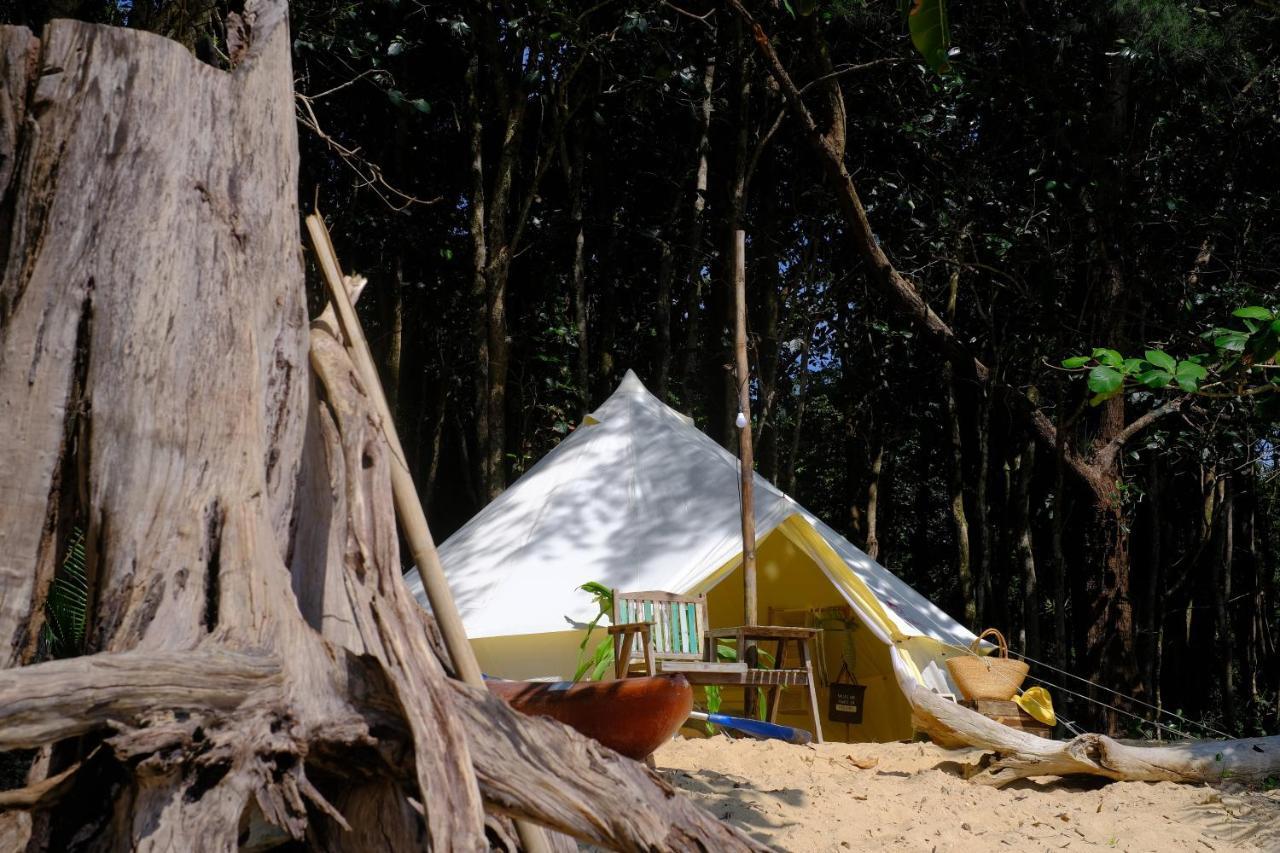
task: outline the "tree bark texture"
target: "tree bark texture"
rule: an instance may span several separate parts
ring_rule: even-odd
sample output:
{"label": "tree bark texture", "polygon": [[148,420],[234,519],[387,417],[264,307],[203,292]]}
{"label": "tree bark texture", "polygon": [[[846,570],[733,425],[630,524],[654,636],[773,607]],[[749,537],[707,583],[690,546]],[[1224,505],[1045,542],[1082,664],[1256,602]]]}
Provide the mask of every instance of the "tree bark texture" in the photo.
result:
{"label": "tree bark texture", "polygon": [[[0,518],[1,630],[20,650],[0,675],[0,751],[59,745],[33,765],[26,788],[0,793],[4,826],[5,841],[27,850],[233,850],[261,826],[321,850],[486,848],[486,814],[524,816],[584,840],[620,849],[759,849],[749,839],[680,798],[645,769],[550,721],[526,719],[484,693],[449,682],[424,615],[402,584],[389,474],[392,462],[378,419],[330,316],[307,325],[296,201],[297,154],[286,6],[262,0],[244,11],[252,40],[232,73],[200,64],[180,45],[155,35],[59,19],[37,41],[23,28],[1,28],[0,208],[13,213],[0,282],[0,416],[18,429],[0,452],[4,513]],[[54,560],[61,512],[85,519],[90,583],[88,656],[14,667],[29,661]]]}

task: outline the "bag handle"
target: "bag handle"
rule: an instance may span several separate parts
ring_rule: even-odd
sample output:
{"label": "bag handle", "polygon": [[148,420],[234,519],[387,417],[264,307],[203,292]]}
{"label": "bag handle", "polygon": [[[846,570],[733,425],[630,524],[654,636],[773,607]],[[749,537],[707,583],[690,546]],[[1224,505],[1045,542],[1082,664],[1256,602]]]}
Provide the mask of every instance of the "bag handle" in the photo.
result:
{"label": "bag handle", "polygon": [[975,639],[971,645],[971,649],[975,654],[978,653],[979,647],[982,640],[989,635],[993,635],[997,640],[999,649],[998,656],[1003,659],[1008,659],[1008,647],[1004,635],[997,629],[993,627],[985,630]]}
{"label": "bag handle", "polygon": [[842,665],[833,683],[843,683],[842,678],[847,677],[850,684],[856,685],[859,683],[849,668],[847,661],[842,660]]}

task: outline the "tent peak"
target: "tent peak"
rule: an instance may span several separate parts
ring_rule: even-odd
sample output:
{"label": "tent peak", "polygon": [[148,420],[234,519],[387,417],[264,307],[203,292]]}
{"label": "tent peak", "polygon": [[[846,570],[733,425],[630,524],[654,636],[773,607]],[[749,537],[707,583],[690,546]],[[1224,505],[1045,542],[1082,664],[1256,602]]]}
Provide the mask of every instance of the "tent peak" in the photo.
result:
{"label": "tent peak", "polygon": [[633,370],[628,368],[621,382],[616,390],[618,392],[641,392],[648,393],[648,390]]}

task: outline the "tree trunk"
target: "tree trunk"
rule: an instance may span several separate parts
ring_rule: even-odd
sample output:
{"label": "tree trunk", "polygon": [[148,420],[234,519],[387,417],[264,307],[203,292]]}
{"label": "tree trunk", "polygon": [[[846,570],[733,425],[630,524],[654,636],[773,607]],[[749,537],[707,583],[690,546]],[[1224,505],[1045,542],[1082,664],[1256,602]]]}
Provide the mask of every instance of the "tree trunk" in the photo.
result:
{"label": "tree trunk", "polygon": [[[949,359],[943,366],[943,382],[946,398],[945,408],[951,456],[948,481],[951,513],[956,549],[956,568],[960,591],[964,624],[972,630],[978,630],[978,613],[972,574],[970,537],[964,498],[964,478],[963,439],[956,392],[955,371],[952,363]],[[948,297],[944,314],[949,324],[954,324],[957,309],[960,268],[957,264],[948,278]],[[963,240],[968,230],[967,226],[962,228],[955,244],[957,257],[963,245]]]}
{"label": "tree trunk", "polygon": [[584,417],[590,408],[590,364],[588,344],[588,310],[585,279],[585,234],[583,220],[583,193],[585,158],[581,127],[570,136],[569,145],[571,152],[568,158],[571,229],[574,235],[571,272],[574,326],[577,349],[575,365],[575,376],[581,413]]}
{"label": "tree trunk", "polygon": [[990,522],[989,492],[991,456],[990,450],[991,442],[990,436],[993,395],[984,389],[979,406],[979,417],[977,426],[978,444],[978,472],[975,487],[974,504],[979,536],[979,554],[973,581],[976,611],[979,621],[987,625],[990,621],[992,543],[995,533]]}
{"label": "tree trunk", "polygon": [[471,192],[468,208],[468,221],[472,244],[472,272],[471,295],[473,316],[472,333],[476,355],[476,362],[473,374],[474,444],[470,445],[466,435],[461,436],[470,446],[466,448],[474,463],[473,474],[479,499],[477,509],[485,503],[488,491],[488,479],[485,458],[489,441],[488,390],[489,365],[488,308],[486,272],[489,252],[485,229],[487,219],[486,208],[484,141],[484,123],[481,103],[479,71],[480,61],[476,51],[469,62],[466,74],[468,100]]}
{"label": "tree trunk", "polygon": [[794,495],[796,490],[796,465],[801,446],[811,373],[808,367],[812,341],[817,329],[808,329],[807,334],[801,346],[799,361],[799,371],[794,404],[795,406],[794,420],[782,481],[783,492]]}
{"label": "tree trunk", "polygon": [[[1065,516],[1067,504],[1065,476],[1066,463],[1065,456],[1065,442],[1061,442],[1055,450],[1055,460],[1051,539],[1054,615],[1054,649],[1057,667],[1067,672],[1070,662],[1068,632],[1066,616],[1067,602],[1067,574],[1064,541]],[[1065,416],[1059,415],[1059,433]],[[1062,401],[1058,400],[1060,412],[1062,407]]]}
{"label": "tree trunk", "polygon": [[1231,620],[1229,610],[1232,592],[1234,537],[1234,490],[1231,476],[1220,480],[1220,496],[1218,547],[1212,556],[1213,572],[1213,593],[1215,648],[1214,660],[1222,702],[1223,719],[1228,732],[1235,731],[1237,718],[1233,677],[1234,661]]}
{"label": "tree trunk", "polygon": [[879,559],[880,547],[877,526],[877,519],[879,508],[880,481],[885,451],[884,443],[880,442],[871,463],[869,477],[865,517],[865,539],[864,550],[871,559],[875,560]]}
{"label": "tree trunk", "polygon": [[1157,454],[1150,454],[1148,471],[1148,503],[1149,510],[1147,568],[1142,624],[1143,651],[1141,655],[1144,690],[1149,697],[1157,697],[1148,701],[1158,705],[1158,661],[1162,651],[1162,644],[1158,642],[1159,628],[1164,607],[1164,600],[1162,556],[1162,541],[1164,533],[1162,475]]}
{"label": "tree trunk", "polygon": [[1021,577],[1023,602],[1022,611],[1023,630],[1022,635],[1022,648],[1030,657],[1040,658],[1040,639],[1039,622],[1040,596],[1032,537],[1032,521],[1030,505],[1031,491],[1035,466],[1035,444],[1033,439],[1027,438],[1016,460],[1016,481],[1013,500],[1014,520],[1013,527],[1015,562]]}
{"label": "tree trunk", "polygon": [[0,672],[0,751],[65,744],[33,768],[28,788],[0,793],[0,808],[33,812],[21,843],[33,849],[235,850],[246,827],[268,826],[312,849],[477,849],[485,846],[485,811],[530,818],[593,843],[624,849],[761,849],[752,841],[669,791],[650,772],[549,721],[524,718],[483,692],[450,683],[429,638],[434,625],[401,584],[387,445],[368,398],[329,314],[307,329],[296,203],[297,152],[285,3],[248,3],[251,42],[234,72],[210,71],[175,43],[147,34],[59,19],[38,44],[21,28],[0,28],[4,88],[0,164],[18,166],[0,182],[0,208],[14,211],[12,249],[0,271],[0,412],[20,429],[6,451],[0,563],[6,583],[0,634],[29,638],[47,588],[61,494],[74,487],[89,542],[89,655]]}
{"label": "tree trunk", "polygon": [[699,347],[703,270],[708,261],[703,248],[703,239],[708,188],[711,119],[713,110],[713,96],[716,67],[716,57],[708,57],[703,73],[702,94],[697,113],[696,155],[697,159],[687,242],[688,281],[687,297],[684,308],[685,322],[684,361],[681,378],[681,387],[687,399],[693,378],[699,374],[697,370]]}

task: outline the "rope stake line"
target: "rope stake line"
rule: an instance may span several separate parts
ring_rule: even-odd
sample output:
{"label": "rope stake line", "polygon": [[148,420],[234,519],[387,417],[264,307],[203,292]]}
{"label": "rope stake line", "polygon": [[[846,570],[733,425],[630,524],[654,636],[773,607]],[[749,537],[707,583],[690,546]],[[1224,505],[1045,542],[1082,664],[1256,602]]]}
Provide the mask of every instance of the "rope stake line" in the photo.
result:
{"label": "rope stake line", "polygon": [[[1021,650],[1008,646],[1009,653],[1026,661],[1056,672],[1133,703],[1150,709],[1157,714],[1176,719],[1187,725],[1224,739],[1231,739],[1230,735],[1204,723],[1198,722],[1100,684],[1030,656]],[[1195,739],[1190,735],[1173,727],[1120,708],[1113,704],[1072,690],[1066,687],[1029,674],[1030,679],[1106,709],[1114,711],[1173,734],[1181,738]],[[981,657],[973,648],[952,643],[941,643],[945,647],[969,655]],[[1083,734],[1068,718],[1060,717],[1065,726],[1075,734]]]}

